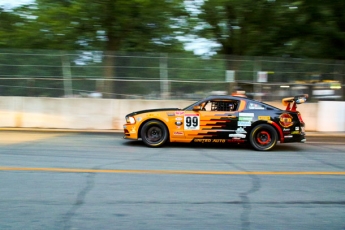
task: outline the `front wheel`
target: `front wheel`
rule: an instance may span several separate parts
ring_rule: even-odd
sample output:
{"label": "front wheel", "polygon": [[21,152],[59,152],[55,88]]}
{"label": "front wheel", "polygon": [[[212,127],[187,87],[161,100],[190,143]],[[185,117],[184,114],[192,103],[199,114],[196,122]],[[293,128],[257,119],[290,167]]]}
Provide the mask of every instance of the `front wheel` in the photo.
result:
{"label": "front wheel", "polygon": [[265,151],[270,150],[277,144],[278,136],[278,135],[275,129],[271,126],[267,124],[262,124],[255,126],[250,133],[249,141],[253,148],[260,151]]}
{"label": "front wheel", "polygon": [[145,123],[141,130],[141,137],[144,143],[149,146],[152,147],[159,147],[166,143],[168,139],[168,131],[166,127],[161,121],[153,120]]}

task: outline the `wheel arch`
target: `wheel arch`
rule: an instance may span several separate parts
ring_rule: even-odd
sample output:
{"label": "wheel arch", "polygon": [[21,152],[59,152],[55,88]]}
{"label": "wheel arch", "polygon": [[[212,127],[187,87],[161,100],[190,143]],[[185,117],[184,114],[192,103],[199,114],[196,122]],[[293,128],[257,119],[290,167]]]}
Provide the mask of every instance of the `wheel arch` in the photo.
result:
{"label": "wheel arch", "polygon": [[260,122],[253,126],[253,127],[250,132],[248,139],[249,142],[254,149],[260,151],[268,151],[274,148],[279,140],[279,135],[276,129],[273,125],[266,122]]}
{"label": "wheel arch", "polygon": [[163,123],[167,130],[168,134],[168,141],[170,141],[170,131],[168,127],[168,126],[165,121],[160,119],[154,118],[150,118],[148,119],[143,122],[142,123],[139,127],[138,132],[138,138],[141,138],[141,131],[143,127],[147,122],[152,121],[158,121]]}
{"label": "wheel arch", "polygon": [[254,122],[251,127],[248,133],[250,133],[252,130],[253,129],[258,125],[263,124],[267,124],[271,126],[276,130],[278,137],[279,140],[282,144],[284,141],[284,136],[282,130],[278,124],[273,121],[257,120],[259,121]]}

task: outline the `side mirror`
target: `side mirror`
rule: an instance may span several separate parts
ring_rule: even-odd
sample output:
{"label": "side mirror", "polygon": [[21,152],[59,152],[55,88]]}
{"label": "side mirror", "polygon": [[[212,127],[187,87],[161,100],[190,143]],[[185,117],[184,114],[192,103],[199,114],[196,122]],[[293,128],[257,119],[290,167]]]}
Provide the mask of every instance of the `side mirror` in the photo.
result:
{"label": "side mirror", "polygon": [[201,110],[201,106],[199,105],[193,107],[193,111],[200,111]]}

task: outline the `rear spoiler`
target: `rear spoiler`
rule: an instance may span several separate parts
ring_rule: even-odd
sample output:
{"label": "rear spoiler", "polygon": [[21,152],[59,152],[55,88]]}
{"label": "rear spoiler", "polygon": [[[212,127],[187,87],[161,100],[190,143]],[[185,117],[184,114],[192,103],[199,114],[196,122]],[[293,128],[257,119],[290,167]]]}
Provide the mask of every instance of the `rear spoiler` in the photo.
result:
{"label": "rear spoiler", "polygon": [[283,106],[286,106],[286,111],[296,111],[297,107],[297,104],[301,104],[305,102],[306,102],[307,98],[308,98],[308,94],[304,94],[302,95],[298,95],[294,97],[284,98],[283,97],[282,102]]}

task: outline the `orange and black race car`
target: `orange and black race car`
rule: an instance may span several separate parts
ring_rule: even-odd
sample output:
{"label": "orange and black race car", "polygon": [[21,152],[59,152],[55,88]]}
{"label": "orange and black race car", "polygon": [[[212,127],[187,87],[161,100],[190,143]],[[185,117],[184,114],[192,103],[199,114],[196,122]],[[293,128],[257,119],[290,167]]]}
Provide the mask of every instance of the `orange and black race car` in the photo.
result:
{"label": "orange and black race car", "polygon": [[180,142],[215,143],[219,144],[224,143],[250,143],[253,148],[257,150],[271,150],[280,140],[280,143],[295,142],[305,142],[305,124],[302,119],[301,115],[296,109],[297,105],[306,101],[308,95],[300,95],[295,97],[285,98],[282,100],[285,110],[280,109],[265,103],[244,97],[232,96],[211,96],[203,99],[183,109],[173,108],[154,109],[138,111],[126,115],[126,124],[124,124],[124,138],[129,139],[137,139],[141,138],[144,143],[151,147],[160,147],[168,141],[173,142]]}

